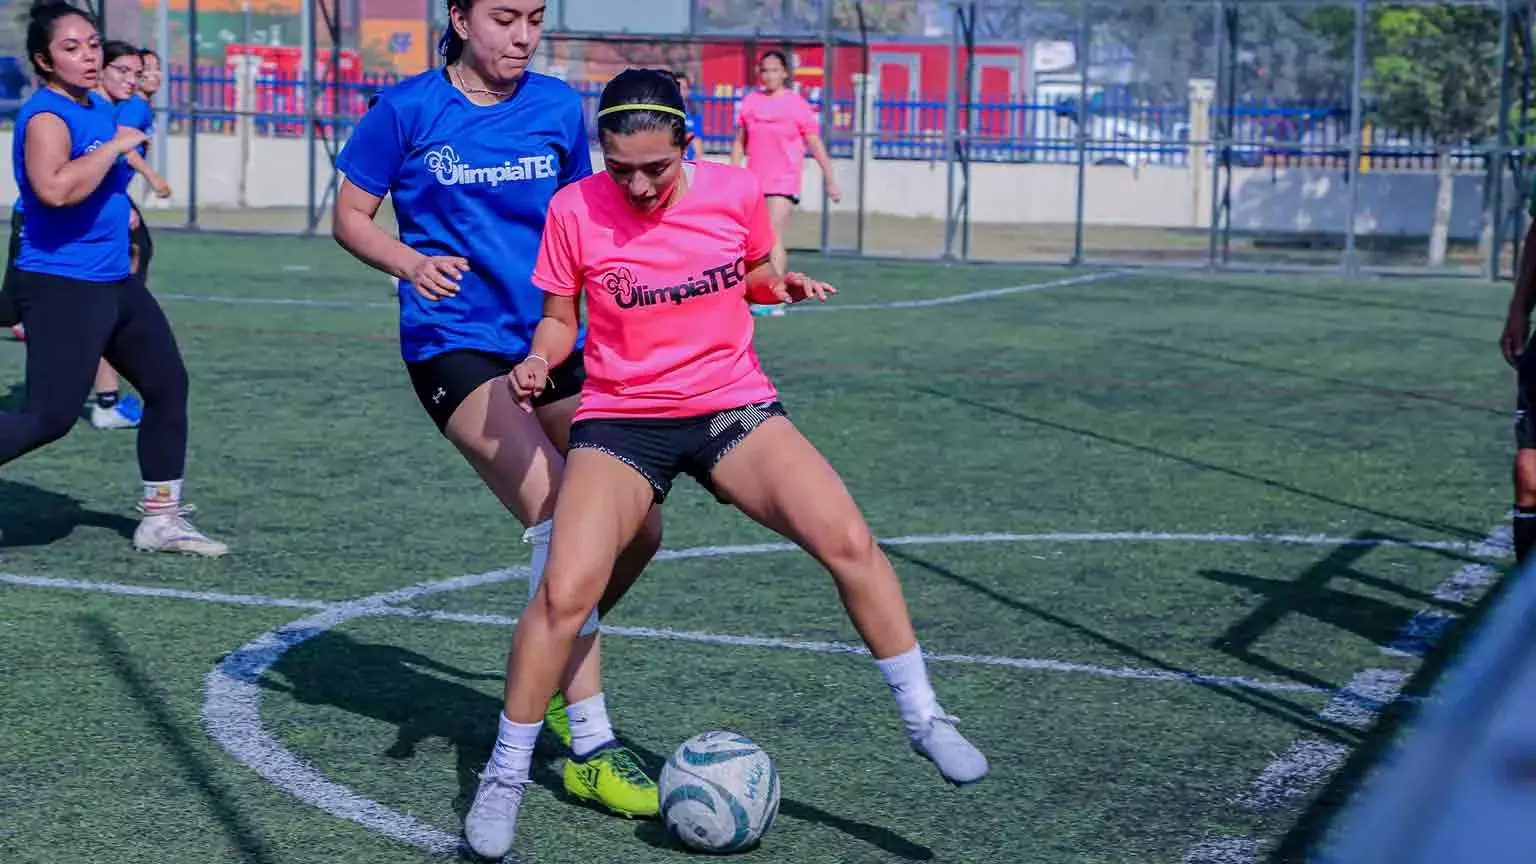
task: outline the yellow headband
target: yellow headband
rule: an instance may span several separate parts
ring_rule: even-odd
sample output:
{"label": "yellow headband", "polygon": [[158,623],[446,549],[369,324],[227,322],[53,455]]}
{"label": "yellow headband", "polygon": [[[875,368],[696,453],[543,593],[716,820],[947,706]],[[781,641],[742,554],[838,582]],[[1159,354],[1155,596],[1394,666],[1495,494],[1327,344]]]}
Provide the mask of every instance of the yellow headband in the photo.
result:
{"label": "yellow headband", "polygon": [[629,103],[608,107],[598,112],[596,116],[599,118],[615,112],[637,110],[650,110],[672,115],[686,119],[685,113],[678,109],[665,105],[644,103]]}

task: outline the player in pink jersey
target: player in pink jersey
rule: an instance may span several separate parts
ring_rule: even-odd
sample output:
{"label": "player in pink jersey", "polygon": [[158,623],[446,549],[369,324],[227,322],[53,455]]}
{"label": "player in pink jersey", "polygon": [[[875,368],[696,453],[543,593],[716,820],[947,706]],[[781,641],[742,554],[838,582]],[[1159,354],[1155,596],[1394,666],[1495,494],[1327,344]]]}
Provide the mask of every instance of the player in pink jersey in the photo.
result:
{"label": "player in pink jersey", "polygon": [[683,160],[688,141],[681,95],[672,77],[660,71],[631,69],[614,78],[603,91],[597,116],[606,171],[565,187],[552,200],[533,280],[548,296],[529,356],[512,369],[509,384],[518,400],[528,407],[575,345],[581,302],[587,303],[586,379],[571,434],[571,450],[557,502],[546,576],[516,627],[497,749],[517,755],[518,764],[489,763],[465,822],[465,834],[476,853],[495,857],[510,850],[541,719],[585,619],[604,593],[614,560],[681,472],[691,475],[718,498],[803,547],[829,570],[852,620],[894,695],[913,747],[955,785],[980,781],[989,770],[984,756],[961,735],[935,698],[896,574],[835,470],[789,421],[752,347],[753,322],[747,304],[825,299],[834,289],[799,273],[783,273],[771,260],[774,236],[756,177],[736,167]]}
{"label": "player in pink jersey", "polygon": [[[759,61],[760,88],[748,93],[737,106],[737,136],[732,149],[732,165],[746,164],[759,181],[767,201],[776,241],[772,260],[781,273],[787,271],[787,252],[784,239],[789,216],[800,200],[805,151],[808,147],[821,170],[828,196],[834,202],[842,198],[828,152],[820,136],[816,112],[800,94],[788,87],[789,61],[782,51],[768,51]],[[782,314],[782,306],[775,304],[753,309],[759,314]]]}

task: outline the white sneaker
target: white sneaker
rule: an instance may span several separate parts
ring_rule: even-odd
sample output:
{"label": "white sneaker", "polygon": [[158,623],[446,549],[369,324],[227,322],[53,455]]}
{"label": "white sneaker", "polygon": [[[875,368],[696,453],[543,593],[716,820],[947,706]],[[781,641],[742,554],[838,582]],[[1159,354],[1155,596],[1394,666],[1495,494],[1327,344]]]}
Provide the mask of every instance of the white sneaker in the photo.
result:
{"label": "white sneaker", "polygon": [[911,738],[912,747],[920,754],[932,761],[946,780],[957,786],[967,785],[980,781],[989,773],[989,767],[985,756],[954,727],[959,719],[945,714],[941,711],[928,722],[925,728]]}
{"label": "white sneaker", "polygon": [[518,814],[526,786],[529,782],[528,778],[515,776],[511,771],[499,768],[492,760],[487,762],[474,800],[464,820],[464,837],[471,851],[481,858],[496,861],[503,859],[513,847]]}
{"label": "white sneaker", "polygon": [[110,408],[104,408],[93,403],[90,409],[90,424],[97,429],[119,429],[134,428],[138,426],[138,422],[131,419],[118,410],[117,405]]}
{"label": "white sneaker", "polygon": [[133,537],[134,547],[140,551],[169,552],[206,557],[221,557],[229,552],[228,545],[211,539],[193,527],[186,519],[181,509],[170,513],[145,513]]}

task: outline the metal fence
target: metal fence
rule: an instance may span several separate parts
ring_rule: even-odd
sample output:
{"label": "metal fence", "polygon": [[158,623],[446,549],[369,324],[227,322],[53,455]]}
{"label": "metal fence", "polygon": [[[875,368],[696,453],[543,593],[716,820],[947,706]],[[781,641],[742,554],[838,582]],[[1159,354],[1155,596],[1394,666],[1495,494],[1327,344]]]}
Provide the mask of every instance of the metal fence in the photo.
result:
{"label": "metal fence", "polygon": [[[735,104],[754,83],[754,61],[766,49],[786,50],[794,62],[794,84],[818,110],[844,198],[834,205],[811,171],[802,208],[790,226],[790,245],[824,252],[960,260],[1397,270],[1509,274],[1525,224],[1535,0],[1404,2],[1292,0],[770,0],[550,0],[538,68],[565,78],[594,106],[604,80],[627,65],[661,66],[689,74],[705,153],[723,159],[735,135]],[[107,34],[156,46],[168,63],[155,154],[176,191],[161,219],[203,227],[323,232],[337,183],[332,159],[374,92],[439,61],[432,49],[447,20],[442,2],[363,0],[272,0],[257,13],[249,0],[190,0],[176,10],[165,0],[104,0]],[[25,96],[26,76],[0,67],[0,106]],[[19,3],[0,42],[20,62]]]}

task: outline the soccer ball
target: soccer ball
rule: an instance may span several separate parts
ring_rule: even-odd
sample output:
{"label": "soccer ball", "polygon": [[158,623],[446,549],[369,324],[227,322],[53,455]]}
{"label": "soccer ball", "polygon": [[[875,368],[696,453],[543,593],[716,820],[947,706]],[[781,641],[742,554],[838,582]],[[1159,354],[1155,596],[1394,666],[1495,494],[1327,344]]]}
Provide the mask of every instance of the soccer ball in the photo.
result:
{"label": "soccer ball", "polygon": [[735,732],[716,730],[699,734],[682,743],[662,768],[659,781],[662,817],[670,833],[691,848],[704,852],[721,853],[742,851],[755,845],[772,824],[781,802],[777,771],[769,755],[751,739]]}

